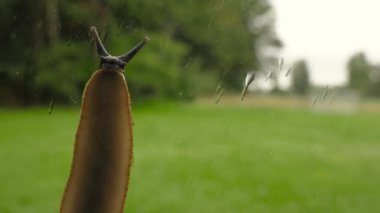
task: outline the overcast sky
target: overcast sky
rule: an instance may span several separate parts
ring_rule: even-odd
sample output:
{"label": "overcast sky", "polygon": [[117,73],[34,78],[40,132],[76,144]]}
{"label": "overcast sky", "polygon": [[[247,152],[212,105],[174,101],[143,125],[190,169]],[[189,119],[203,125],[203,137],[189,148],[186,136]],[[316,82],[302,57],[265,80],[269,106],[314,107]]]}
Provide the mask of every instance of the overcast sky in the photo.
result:
{"label": "overcast sky", "polygon": [[380,0],[271,0],[276,16],[276,32],[285,45],[281,55],[283,56],[286,62],[291,63],[296,60],[302,58],[307,59],[311,74],[311,80],[313,84],[320,85],[336,85],[343,84],[347,81],[346,68],[346,64],[349,57],[356,52],[363,51],[372,63],[380,63]]}

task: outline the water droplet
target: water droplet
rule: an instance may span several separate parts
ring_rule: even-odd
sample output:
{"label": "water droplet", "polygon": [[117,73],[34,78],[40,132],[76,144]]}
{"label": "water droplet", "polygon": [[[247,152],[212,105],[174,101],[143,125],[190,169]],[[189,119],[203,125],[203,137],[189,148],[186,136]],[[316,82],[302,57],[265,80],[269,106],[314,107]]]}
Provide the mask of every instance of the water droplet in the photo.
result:
{"label": "water droplet", "polygon": [[210,29],[213,23],[215,16],[212,16],[210,20],[209,19],[208,28]]}
{"label": "water droplet", "polygon": [[284,58],[280,58],[278,61],[279,71],[281,71],[284,63]]}
{"label": "water droplet", "polygon": [[328,92],[329,86],[330,85],[327,85],[324,90],[322,96],[322,100],[325,100],[326,97]]}
{"label": "water droplet", "polygon": [[185,184],[187,186],[190,184],[191,180],[191,178],[188,178]]}
{"label": "water droplet", "polygon": [[15,40],[16,38],[16,34],[14,33],[13,32],[10,36],[12,40]]}
{"label": "water droplet", "polygon": [[318,96],[314,97],[314,98],[312,102],[312,106],[314,106],[317,102],[319,100],[319,96]]}
{"label": "water droplet", "polygon": [[19,75],[19,72],[16,72],[16,75]]}
{"label": "water droplet", "polygon": [[54,99],[52,98],[49,103],[49,105],[48,114],[52,114],[53,109],[54,105]]}
{"label": "water droplet", "polygon": [[78,102],[71,96],[70,97],[70,101],[75,104]]}
{"label": "water droplet", "polygon": [[272,150],[269,154],[272,156],[273,154]]}
{"label": "water droplet", "polygon": [[268,194],[268,188],[264,186],[259,186],[257,190],[257,192],[258,196],[262,197],[266,197]]}
{"label": "water droplet", "polygon": [[251,72],[252,73],[247,73],[245,81],[245,85],[241,94],[241,96],[240,100],[243,101],[246,94],[248,88],[253,81],[254,81],[255,77],[255,73]]}
{"label": "water droplet", "polygon": [[331,94],[330,97],[329,102],[328,100],[328,105],[331,105],[334,100],[335,97],[337,93],[337,91],[338,90],[334,89]]}
{"label": "water droplet", "polygon": [[223,95],[224,91],[224,89],[223,87],[220,91],[216,100],[216,101],[213,103],[218,104],[220,100]]}
{"label": "water droplet", "polygon": [[180,94],[178,95],[183,96],[183,93],[181,92],[178,93]]}
{"label": "water droplet", "polygon": [[290,73],[292,71],[293,65],[291,65],[288,69],[286,73],[285,72],[285,77],[287,77]]}
{"label": "water droplet", "polygon": [[266,81],[271,78],[272,78],[273,70],[269,70],[269,71],[266,76],[265,78],[265,82]]}

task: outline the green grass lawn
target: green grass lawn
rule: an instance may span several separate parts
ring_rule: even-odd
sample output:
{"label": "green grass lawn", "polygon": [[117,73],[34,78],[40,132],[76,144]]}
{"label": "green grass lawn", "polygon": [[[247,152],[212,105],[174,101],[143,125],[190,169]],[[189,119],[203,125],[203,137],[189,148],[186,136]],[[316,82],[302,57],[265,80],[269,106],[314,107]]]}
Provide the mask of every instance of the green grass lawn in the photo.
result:
{"label": "green grass lawn", "polygon": [[[321,114],[292,109],[268,109],[218,105],[214,106],[177,104],[163,104],[165,105],[137,106],[133,108],[135,125],[134,130],[134,160],[130,185],[126,205],[126,212],[134,213],[169,212],[179,213],[214,212],[248,212],[378,212],[380,208],[380,114],[358,113],[352,115],[334,114]],[[45,108],[24,110],[0,110],[0,213],[14,212],[31,213],[58,212],[61,197],[69,171],[72,155],[73,142],[79,115],[79,108],[71,109],[56,108],[50,116]]]}

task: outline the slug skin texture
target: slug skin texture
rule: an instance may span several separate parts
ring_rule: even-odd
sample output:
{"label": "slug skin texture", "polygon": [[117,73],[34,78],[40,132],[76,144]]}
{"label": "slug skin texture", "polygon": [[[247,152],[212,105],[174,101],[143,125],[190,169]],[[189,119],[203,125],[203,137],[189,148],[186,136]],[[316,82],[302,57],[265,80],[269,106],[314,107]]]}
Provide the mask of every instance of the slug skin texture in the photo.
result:
{"label": "slug skin texture", "polygon": [[75,147],[70,176],[66,187],[61,206],[61,213],[114,213],[123,211],[128,185],[130,170],[132,159],[132,130],[130,100],[128,89],[123,73],[111,70],[102,69],[95,72],[87,83],[84,93],[80,118],[78,129],[76,134]]}

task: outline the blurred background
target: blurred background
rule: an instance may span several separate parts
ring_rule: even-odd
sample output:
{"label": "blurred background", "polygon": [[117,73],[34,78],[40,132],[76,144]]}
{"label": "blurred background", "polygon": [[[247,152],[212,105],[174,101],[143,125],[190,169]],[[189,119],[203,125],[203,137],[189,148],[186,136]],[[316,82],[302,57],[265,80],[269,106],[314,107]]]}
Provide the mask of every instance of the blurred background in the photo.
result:
{"label": "blurred background", "polygon": [[125,212],[376,212],[380,207],[380,169],[378,165],[380,158],[379,131],[376,127],[380,114],[380,47],[377,43],[380,33],[377,27],[379,2],[371,0],[356,1],[328,0],[204,0],[162,1],[100,0],[48,0],[42,1],[0,0],[0,148],[0,212],[57,212],[70,168],[74,138],[79,116],[82,92],[87,81],[99,64],[94,45],[89,35],[90,26],[96,26],[107,49],[114,55],[121,55],[148,35],[151,41],[126,67],[125,74],[131,94],[135,133],[134,162]]}

